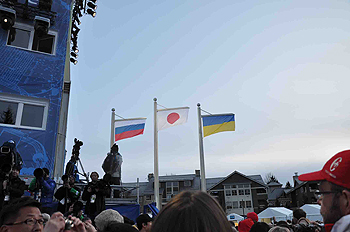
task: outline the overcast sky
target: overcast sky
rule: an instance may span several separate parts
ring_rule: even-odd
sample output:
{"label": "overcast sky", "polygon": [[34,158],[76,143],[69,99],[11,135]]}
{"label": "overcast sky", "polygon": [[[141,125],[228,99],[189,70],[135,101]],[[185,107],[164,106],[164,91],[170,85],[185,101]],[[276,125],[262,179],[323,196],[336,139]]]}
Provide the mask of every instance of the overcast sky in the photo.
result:
{"label": "overcast sky", "polygon": [[111,109],[115,108],[117,114],[125,118],[147,117],[144,135],[119,141],[120,151],[123,157],[122,182],[146,181],[148,172],[153,174],[153,98],[158,97],[158,103],[167,108],[190,106],[188,123],[159,131],[159,175],[174,174],[190,174],[200,167],[199,158],[197,116],[196,103],[201,103],[203,109],[211,113],[236,113],[236,131],[219,133],[204,138],[205,165],[207,177],[224,177],[236,170],[247,175],[259,174],[264,176],[271,171],[282,184],[292,180],[295,171],[301,173],[319,170],[333,154],[350,148],[350,29],[350,1],[322,1],[318,0],[300,1],[244,1],[238,0],[166,1],[162,0],[142,1],[129,0],[125,1],[98,1],[97,15],[94,19],[88,15],[82,17],[78,42],[80,51],[77,66],[71,65],[71,86],[67,138],[67,161],[70,156],[74,137],[84,142],[81,152],[82,163],[87,172],[96,171],[103,175],[101,165],[109,149]]}

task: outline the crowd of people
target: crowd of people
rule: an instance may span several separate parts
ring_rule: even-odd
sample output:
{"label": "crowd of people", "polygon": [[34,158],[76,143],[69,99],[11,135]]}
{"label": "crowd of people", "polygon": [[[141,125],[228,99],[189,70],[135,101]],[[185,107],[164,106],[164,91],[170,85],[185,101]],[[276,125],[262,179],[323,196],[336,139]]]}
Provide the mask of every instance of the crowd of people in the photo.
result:
{"label": "crowd of people", "polygon": [[208,194],[200,191],[184,191],[175,196],[171,201],[162,208],[158,215],[153,218],[146,214],[142,214],[134,221],[122,215],[118,211],[105,208],[105,199],[111,191],[110,182],[112,176],[108,173],[100,180],[98,172],[92,172],[90,176],[91,180],[82,190],[76,186],[74,177],[66,175],[62,177],[63,185],[56,190],[56,183],[49,176],[49,170],[45,168],[34,171],[34,178],[28,188],[34,196],[23,196],[26,187],[24,182],[19,177],[20,167],[13,167],[9,175],[1,180],[0,189],[1,208],[0,217],[0,232],[10,231],[49,231],[53,232],[64,231],[89,232],[122,232],[126,231],[155,232],[291,232],[313,231],[318,232],[341,232],[350,231],[350,149],[334,155],[324,166],[320,171],[304,174],[299,176],[300,181],[320,181],[318,202],[321,206],[320,212],[323,218],[323,223],[309,221],[303,209],[294,209],[292,221],[273,221],[269,223],[259,221],[258,215],[253,212],[248,212],[244,220],[239,222],[238,226],[229,222],[222,208],[216,200]]}

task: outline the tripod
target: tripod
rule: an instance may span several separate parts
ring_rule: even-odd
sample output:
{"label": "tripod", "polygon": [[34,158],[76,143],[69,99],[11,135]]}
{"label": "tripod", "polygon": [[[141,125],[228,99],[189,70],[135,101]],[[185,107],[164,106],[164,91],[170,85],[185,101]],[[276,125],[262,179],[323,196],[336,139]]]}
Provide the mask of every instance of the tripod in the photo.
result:
{"label": "tripod", "polygon": [[[80,148],[83,144],[83,142],[78,140],[75,138],[74,140],[75,144],[73,145],[72,154],[70,161],[67,163],[66,168],[65,174],[69,176],[72,175],[80,174],[86,178],[86,182],[88,183],[89,179],[88,180],[88,175],[86,174],[82,163],[79,157],[80,152]],[[81,167],[83,173],[79,172],[78,167],[79,163]],[[77,162],[78,160],[78,164]]]}

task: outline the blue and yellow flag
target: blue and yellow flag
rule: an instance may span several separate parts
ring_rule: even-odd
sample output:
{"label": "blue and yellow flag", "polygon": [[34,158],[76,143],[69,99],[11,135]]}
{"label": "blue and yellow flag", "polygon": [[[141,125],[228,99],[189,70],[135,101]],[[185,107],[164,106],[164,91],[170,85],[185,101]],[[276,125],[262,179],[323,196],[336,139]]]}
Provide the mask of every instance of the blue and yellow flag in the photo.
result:
{"label": "blue and yellow flag", "polygon": [[204,137],[209,136],[209,135],[225,131],[235,131],[235,115],[231,113],[232,114],[226,114],[208,115],[202,116],[203,124],[203,129]]}

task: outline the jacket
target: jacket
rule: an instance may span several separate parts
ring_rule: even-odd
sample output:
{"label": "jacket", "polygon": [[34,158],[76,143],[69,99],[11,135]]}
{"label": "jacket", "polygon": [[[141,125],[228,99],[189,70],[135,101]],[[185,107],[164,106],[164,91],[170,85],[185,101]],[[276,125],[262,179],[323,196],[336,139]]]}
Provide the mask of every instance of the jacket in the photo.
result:
{"label": "jacket", "polygon": [[10,175],[9,180],[9,181],[6,189],[3,189],[3,184],[2,184],[4,180],[1,180],[0,188],[0,192],[1,204],[2,206],[3,201],[5,196],[8,195],[10,196],[10,201],[14,199],[19,198],[23,195],[26,188],[25,184],[24,180],[23,182],[19,177],[11,177]]}
{"label": "jacket", "polygon": [[58,206],[58,211],[59,211],[64,214],[69,208],[71,204],[78,200],[80,196],[81,191],[78,187],[72,186],[74,187],[70,187],[62,186],[56,191],[54,195],[57,200],[59,201]]}
{"label": "jacket", "polygon": [[[85,212],[87,215],[96,214],[105,210],[105,197],[109,194],[110,190],[110,187],[104,181],[100,180],[95,183],[91,182],[89,182],[87,186],[85,186],[82,196],[82,201],[86,201]],[[88,193],[88,191],[89,186],[90,187],[92,191]],[[94,196],[95,199],[92,199],[93,194]]]}
{"label": "jacket", "polygon": [[42,178],[39,179],[38,184],[36,178],[34,178],[31,182],[28,189],[32,192],[34,192],[34,197],[35,199],[39,191],[39,187],[41,190],[41,197],[40,202],[41,202],[43,207],[45,207],[53,202],[54,191],[56,187],[56,182],[49,178],[46,179]]}
{"label": "jacket", "polygon": [[333,226],[331,232],[349,232],[350,230],[350,215],[346,215],[344,216],[337,221]]}

